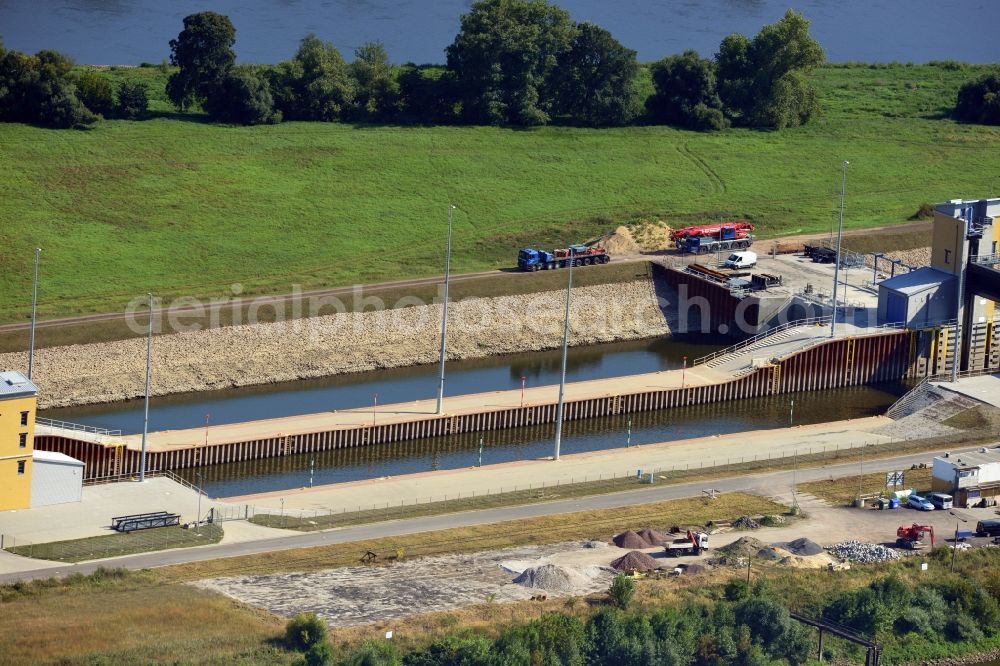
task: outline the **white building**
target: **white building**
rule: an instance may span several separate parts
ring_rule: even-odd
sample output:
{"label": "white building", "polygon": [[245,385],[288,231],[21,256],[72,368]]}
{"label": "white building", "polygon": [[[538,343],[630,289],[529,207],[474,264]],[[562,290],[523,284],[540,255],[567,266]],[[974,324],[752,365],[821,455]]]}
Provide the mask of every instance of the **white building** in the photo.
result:
{"label": "white building", "polygon": [[992,498],[1000,495],[1000,449],[987,449],[977,452],[950,454],[933,458],[932,487],[935,491],[948,493],[954,496],[955,506],[967,507],[976,505],[982,498]]}
{"label": "white building", "polygon": [[85,463],[62,453],[49,451],[35,450],[32,455],[31,506],[36,507],[82,501],[82,485]]}

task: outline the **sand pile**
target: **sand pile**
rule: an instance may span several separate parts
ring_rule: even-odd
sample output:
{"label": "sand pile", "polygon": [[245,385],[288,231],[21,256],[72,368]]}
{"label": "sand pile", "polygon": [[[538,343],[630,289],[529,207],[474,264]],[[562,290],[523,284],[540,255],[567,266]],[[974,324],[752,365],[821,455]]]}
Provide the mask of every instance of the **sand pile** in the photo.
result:
{"label": "sand pile", "polygon": [[629,572],[635,571],[642,572],[646,572],[654,570],[660,567],[659,563],[649,555],[640,551],[632,551],[611,562],[611,566],[618,571]]}
{"label": "sand pile", "polygon": [[626,226],[619,226],[614,231],[592,240],[587,243],[589,245],[597,245],[603,247],[612,257],[617,256],[632,255],[640,253],[640,247],[635,241],[631,232]]}
{"label": "sand pile", "polygon": [[670,249],[674,247],[674,243],[670,237],[671,227],[659,222],[657,223],[643,222],[634,226],[632,230],[632,237],[641,249],[647,251],[661,251]]}
{"label": "sand pile", "polygon": [[786,550],[793,555],[800,556],[815,556],[824,552],[824,548],[818,544],[806,538],[800,538],[786,543],[777,543],[776,546]]}
{"label": "sand pile", "polygon": [[581,573],[553,564],[546,564],[536,567],[528,568],[512,581],[525,587],[542,589],[552,593],[569,595],[576,594],[580,589],[588,587],[591,579]]}
{"label": "sand pile", "polygon": [[648,544],[651,546],[659,546],[664,544],[668,539],[667,535],[654,529],[646,528],[635,533]]}
{"label": "sand pile", "polygon": [[643,537],[634,531],[630,530],[614,536],[612,540],[615,545],[620,548],[637,549],[649,548],[653,545]]}

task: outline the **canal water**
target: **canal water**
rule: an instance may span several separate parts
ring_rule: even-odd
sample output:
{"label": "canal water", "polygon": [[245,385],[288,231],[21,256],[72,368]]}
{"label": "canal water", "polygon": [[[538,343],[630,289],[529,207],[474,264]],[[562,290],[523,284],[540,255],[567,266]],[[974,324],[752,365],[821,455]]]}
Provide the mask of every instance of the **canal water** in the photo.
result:
{"label": "canal water", "polygon": [[[554,425],[550,424],[508,430],[463,434],[371,446],[180,470],[182,476],[203,486],[210,496],[222,497],[308,486],[312,467],[313,483],[317,485],[438,470],[462,468],[546,457],[552,454]],[[881,414],[906,389],[901,384],[875,387],[858,387],[828,391],[792,394],[569,422],[565,422],[561,450],[563,455],[705,436],[812,423]],[[704,465],[727,464],[729,460],[715,460],[707,449]],[[623,473],[612,462],[608,472]]]}
{"label": "canal water", "polygon": [[[184,15],[209,9],[230,16],[237,31],[236,50],[241,62],[273,63],[292,56],[300,39],[310,32],[336,44],[348,57],[359,44],[372,40],[384,41],[393,62],[444,63],[444,51],[459,29],[461,15],[467,12],[472,0],[218,0],[208,3],[198,0],[57,0],[41,4],[27,0],[0,0],[0,32],[7,47],[32,52],[48,47],[68,53],[79,62],[91,64],[119,64],[158,63],[169,56],[168,42],[180,32]],[[789,7],[802,12],[812,21],[812,33],[826,49],[830,61],[920,61],[954,59],[980,63],[996,61],[994,29],[1000,16],[1000,6],[993,0],[905,0],[684,0],[649,2],[645,0],[556,0],[578,21],[591,21],[609,29],[620,42],[637,51],[641,60],[650,61],[691,48],[711,57],[723,37],[735,31],[752,36],[763,25],[778,20]]]}
{"label": "canal water", "polygon": [[[567,454],[748,430],[783,427],[790,423],[803,424],[879,414],[906,390],[901,384],[761,398],[662,411],[565,423],[563,452]],[[437,365],[412,367],[224,391],[154,398],[151,402],[150,430],[200,427],[206,423],[219,424],[371,405],[377,392],[380,405],[436,396]],[[192,481],[199,481],[213,497],[227,496],[307,486],[312,465],[315,485],[477,465],[480,461],[479,434],[468,434],[185,470],[181,473]],[[568,382],[680,368],[688,360],[716,351],[731,340],[706,341],[698,335],[697,342],[678,338],[663,338],[570,348],[567,365]],[[516,389],[523,383],[533,386],[558,383],[561,352],[556,350],[452,362],[447,365],[446,395]],[[483,434],[482,465],[537,458],[551,454],[552,424]],[[142,430],[142,401],[45,411],[40,416],[135,433]]]}

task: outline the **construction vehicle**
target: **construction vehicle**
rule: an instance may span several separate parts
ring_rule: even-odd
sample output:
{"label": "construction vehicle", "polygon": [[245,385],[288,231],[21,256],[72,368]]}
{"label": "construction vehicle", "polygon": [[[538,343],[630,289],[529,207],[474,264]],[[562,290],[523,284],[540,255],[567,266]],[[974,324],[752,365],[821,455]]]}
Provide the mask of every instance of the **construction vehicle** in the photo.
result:
{"label": "construction vehicle", "polygon": [[610,261],[610,256],[604,248],[597,246],[573,245],[564,249],[556,249],[551,252],[532,248],[521,249],[518,255],[518,268],[523,271],[551,270],[568,267],[572,261],[574,266],[605,264]]}
{"label": "construction vehicle", "polygon": [[929,533],[932,548],[935,544],[934,526],[914,524],[899,526],[897,530],[897,535],[896,546],[908,550],[914,550],[924,547],[920,540]]}
{"label": "construction vehicle", "polygon": [[820,245],[806,245],[804,249],[805,256],[809,257],[815,263],[832,263],[836,261],[837,257],[837,252],[832,248]]}
{"label": "construction vehicle", "polygon": [[743,232],[744,236],[748,235],[755,230],[755,226],[751,223],[745,220],[732,221],[714,224],[691,226],[677,229],[672,231],[670,235],[671,239],[676,243],[688,238],[699,237],[718,237],[723,228],[730,228],[737,232]]}
{"label": "construction vehicle", "polygon": [[675,240],[675,245],[678,250],[684,253],[699,254],[705,254],[719,251],[744,250],[752,244],[755,238],[747,229],[738,229],[733,226],[719,225],[718,231],[714,233],[702,233],[698,235],[685,236]]}
{"label": "construction vehicle", "polygon": [[688,530],[684,538],[675,539],[664,544],[666,556],[673,557],[677,557],[685,555],[700,555],[703,550],[708,550],[708,535],[704,532],[695,532]]}

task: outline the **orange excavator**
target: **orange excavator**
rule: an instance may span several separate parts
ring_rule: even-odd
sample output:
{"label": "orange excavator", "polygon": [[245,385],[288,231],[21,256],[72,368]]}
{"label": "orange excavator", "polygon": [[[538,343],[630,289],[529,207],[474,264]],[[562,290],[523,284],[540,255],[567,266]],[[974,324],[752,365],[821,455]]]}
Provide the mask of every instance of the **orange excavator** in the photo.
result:
{"label": "orange excavator", "polygon": [[912,550],[917,549],[922,547],[921,539],[926,535],[930,535],[930,543],[932,548],[935,544],[934,526],[914,524],[899,526],[897,530],[897,535],[896,546],[902,548]]}

